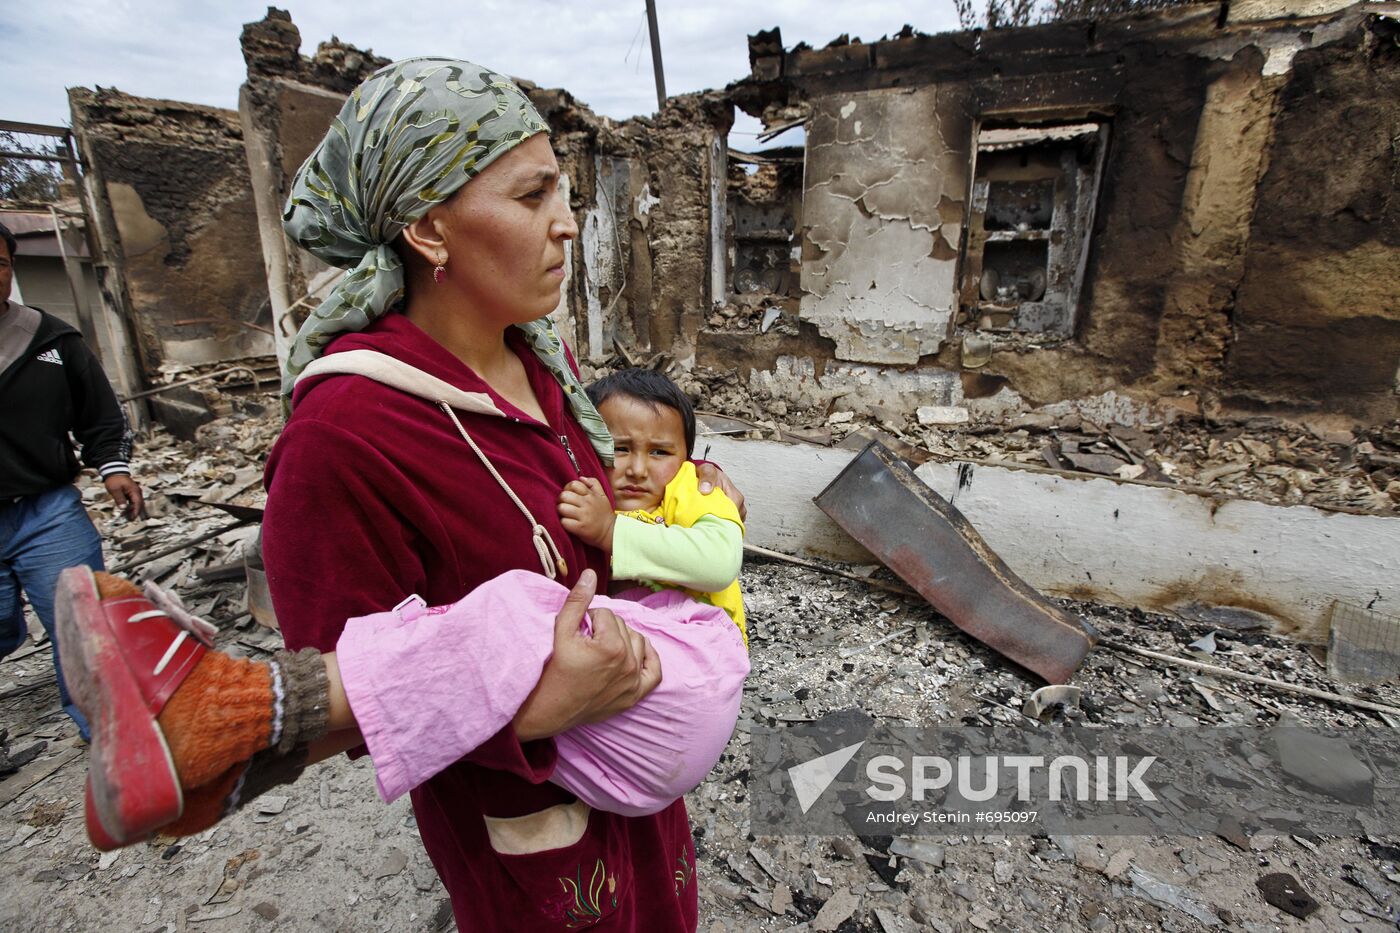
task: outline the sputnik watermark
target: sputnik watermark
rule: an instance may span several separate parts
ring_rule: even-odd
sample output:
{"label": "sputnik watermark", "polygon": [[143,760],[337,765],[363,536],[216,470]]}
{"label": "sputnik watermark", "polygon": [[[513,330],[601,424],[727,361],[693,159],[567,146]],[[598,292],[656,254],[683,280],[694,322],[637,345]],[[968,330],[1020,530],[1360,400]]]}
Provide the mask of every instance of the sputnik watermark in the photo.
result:
{"label": "sputnik watermark", "polygon": [[757,728],[751,733],[750,816],[756,834],[968,833],[963,824],[979,824],[982,831],[1111,835],[1207,834],[1238,823],[1266,833],[1372,831],[1400,804],[1400,752],[1387,729],[1311,730],[1288,726],[1173,729],[1087,728],[1002,729],[981,727],[919,728],[878,724],[857,710],[829,714],[821,721],[796,727]]}
{"label": "sputnik watermark", "polygon": [[[1144,780],[1157,757],[1096,756],[1091,760],[1081,756],[1061,755],[1047,761],[1044,756],[1024,755],[943,757],[916,755],[907,761],[892,755],[878,755],[865,762],[864,773],[869,783],[863,791],[871,800],[888,803],[908,798],[919,803],[931,799],[936,792],[950,791],[958,800],[983,802],[1004,797],[1007,789],[1002,785],[1008,773],[1014,784],[1014,799],[1025,804],[1033,800],[1032,780],[1043,770],[1048,800],[1058,802],[1062,800],[1101,801],[1138,799],[1151,802],[1158,799]],[[802,811],[805,815],[861,748],[863,741],[788,768],[788,775]]]}
{"label": "sputnik watermark", "polygon": [[865,743],[861,742],[812,759],[788,769],[788,775],[802,812],[806,814]]}
{"label": "sputnik watermark", "polygon": [[922,803],[934,792],[949,789],[961,800],[983,802],[1004,797],[1003,776],[1009,771],[1015,782],[1014,800],[1025,803],[1033,800],[1032,781],[1037,772],[1044,770],[1048,800],[1058,802],[1064,799],[1080,801],[1130,800],[1130,795],[1147,802],[1159,799],[1142,780],[1158,758],[1151,756],[1134,759],[1128,756],[1095,756],[1092,761],[1080,756],[1061,755],[1047,762],[1045,757],[1031,755],[959,756],[952,761],[942,756],[912,756],[907,781],[902,773],[906,762],[896,756],[882,755],[871,758],[864,767],[871,784],[864,790],[874,801],[893,802],[909,797]]}

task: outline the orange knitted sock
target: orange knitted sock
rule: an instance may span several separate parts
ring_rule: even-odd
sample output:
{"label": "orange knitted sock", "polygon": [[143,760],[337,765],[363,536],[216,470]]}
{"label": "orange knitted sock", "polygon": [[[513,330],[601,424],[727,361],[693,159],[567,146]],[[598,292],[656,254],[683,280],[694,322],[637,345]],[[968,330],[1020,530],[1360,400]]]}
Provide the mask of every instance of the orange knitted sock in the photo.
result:
{"label": "orange knitted sock", "polygon": [[203,832],[275,787],[294,784],[305,770],[308,748],[303,745],[284,755],[271,748],[254,755],[249,761],[239,763],[205,785],[187,790],[184,795],[184,809],[181,818],[161,828],[161,833],[172,836],[187,836]]}
{"label": "orange knitted sock", "polygon": [[160,832],[166,835],[179,837],[197,834],[217,824],[225,814],[226,804],[248,766],[240,762],[204,785],[186,790],[184,794],[184,807],[182,815],[173,822],[162,827]]}
{"label": "orange knitted sock", "polygon": [[235,658],[217,651],[208,651],[158,714],[158,721],[172,755],[182,788],[196,788],[226,775],[228,771],[269,746],[272,735],[275,700],[270,664]]}
{"label": "orange knitted sock", "polygon": [[128,580],[100,571],[94,573],[98,588],[99,598],[103,600],[113,598],[142,597],[141,589]]}

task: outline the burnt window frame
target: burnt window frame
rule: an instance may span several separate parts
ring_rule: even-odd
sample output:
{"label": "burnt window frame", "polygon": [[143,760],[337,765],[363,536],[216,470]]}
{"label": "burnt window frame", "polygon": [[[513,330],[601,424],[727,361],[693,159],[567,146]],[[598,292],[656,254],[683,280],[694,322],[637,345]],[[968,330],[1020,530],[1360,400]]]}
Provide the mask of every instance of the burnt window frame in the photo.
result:
{"label": "burnt window frame", "polygon": [[[998,338],[1030,339],[1039,344],[1057,344],[1072,340],[1082,324],[1081,303],[1112,136],[1112,115],[1099,110],[1078,109],[1049,112],[1025,112],[985,113],[972,120],[967,188],[957,271],[958,325],[967,331]],[[994,151],[984,147],[984,134],[990,131],[1021,130],[1044,138],[1007,146],[999,151],[1033,150],[1042,145],[1056,143],[1055,131],[1068,132],[1082,126],[1084,131],[1063,137],[1061,148],[1068,151],[1076,139],[1092,138],[1093,151],[1090,165],[1079,173],[1083,177],[1074,204],[1079,219],[1075,242],[1067,246],[1075,255],[1066,256],[1059,268],[1068,270],[1068,281],[1054,299],[1064,310],[1053,326],[1017,326],[1024,307],[1044,315],[1046,303],[1044,297],[1038,302],[1016,300],[1014,310],[982,298],[981,285],[986,247],[991,242],[1045,241],[1047,254],[1046,295],[1053,285],[1051,248],[1057,220],[1052,216],[1050,231],[987,231],[973,220],[985,216],[986,205],[980,201],[979,184],[986,183],[990,197],[990,181],[984,177],[984,153]],[[1060,209],[1059,189],[1067,171],[1056,174],[1055,213]]]}

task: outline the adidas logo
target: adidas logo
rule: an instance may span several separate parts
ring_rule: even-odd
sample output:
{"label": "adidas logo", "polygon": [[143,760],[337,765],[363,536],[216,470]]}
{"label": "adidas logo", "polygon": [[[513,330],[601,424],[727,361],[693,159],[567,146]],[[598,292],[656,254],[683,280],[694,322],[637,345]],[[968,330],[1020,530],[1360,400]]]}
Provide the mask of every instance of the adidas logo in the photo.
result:
{"label": "adidas logo", "polygon": [[50,349],[43,352],[37,356],[37,360],[55,364],[62,366],[64,361],[55,349]]}

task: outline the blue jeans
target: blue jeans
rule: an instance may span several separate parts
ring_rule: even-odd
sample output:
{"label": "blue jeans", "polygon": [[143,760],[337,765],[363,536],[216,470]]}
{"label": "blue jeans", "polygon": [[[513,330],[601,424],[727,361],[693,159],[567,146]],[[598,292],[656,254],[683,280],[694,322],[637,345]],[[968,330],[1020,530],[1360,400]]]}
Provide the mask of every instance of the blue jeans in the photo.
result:
{"label": "blue jeans", "polygon": [[60,700],[66,713],[76,722],[84,739],[89,737],[88,724],[69,696],[63,677],[54,625],[54,601],[58,574],[67,567],[84,564],[98,571],[104,568],[100,537],[86,513],[77,489],[67,485],[0,505],[0,658],[18,649],[27,636],[20,593],[22,588],[48,636],[51,644]]}

